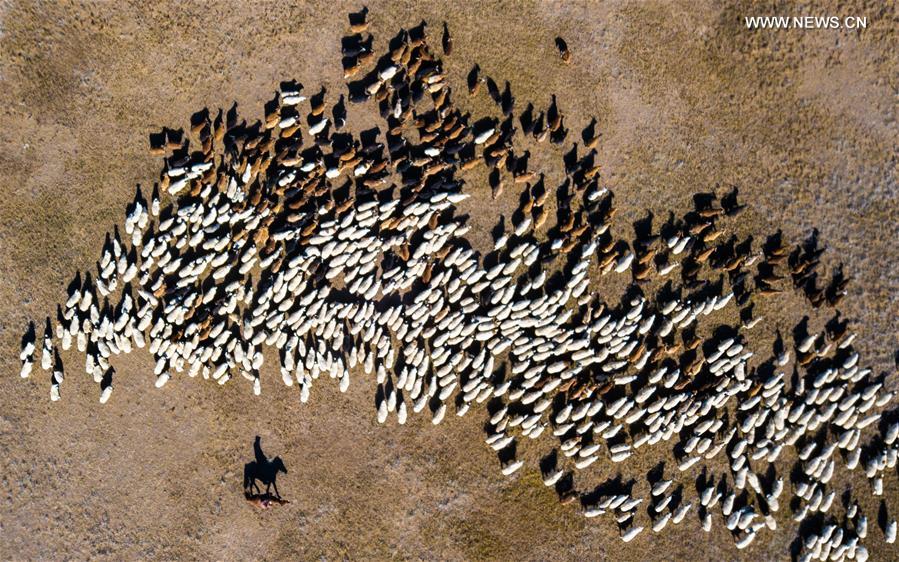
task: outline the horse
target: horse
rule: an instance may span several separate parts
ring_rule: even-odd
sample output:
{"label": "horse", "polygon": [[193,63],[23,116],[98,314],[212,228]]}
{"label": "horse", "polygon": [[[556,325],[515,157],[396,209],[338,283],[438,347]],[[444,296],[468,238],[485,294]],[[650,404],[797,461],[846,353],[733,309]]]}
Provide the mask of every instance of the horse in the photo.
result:
{"label": "horse", "polygon": [[291,502],[269,494],[252,494],[249,492],[245,492],[245,498],[250,504],[259,509],[265,510],[269,509],[275,505],[283,505]]}

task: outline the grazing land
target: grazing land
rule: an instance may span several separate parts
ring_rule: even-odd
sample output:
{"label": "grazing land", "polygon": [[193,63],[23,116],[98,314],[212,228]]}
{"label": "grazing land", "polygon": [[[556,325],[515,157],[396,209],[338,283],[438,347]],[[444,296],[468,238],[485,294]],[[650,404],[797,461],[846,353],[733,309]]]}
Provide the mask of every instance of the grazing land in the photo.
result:
{"label": "grazing land", "polygon": [[[243,118],[260,119],[282,80],[299,80],[310,94],[325,86],[329,108],[346,89],[341,64],[341,38],[349,33],[347,15],[361,6],[345,3],[70,3],[8,2],[0,5],[0,256],[0,470],[0,559],[341,559],[564,560],[785,559],[799,528],[782,508],[778,531],[762,533],[747,550],[738,550],[720,518],[706,535],[694,513],[658,535],[647,530],[626,544],[611,518],[589,519],[543,484],[538,464],[544,448],[525,442],[518,452],[526,464],[511,477],[502,476],[496,453],[484,444],[484,415],[474,412],[432,426],[428,415],[411,416],[405,425],[376,423],[375,381],[358,375],[344,394],[333,383],[317,384],[307,404],[281,384],[275,353],[266,356],[260,396],[241,378],[223,386],[182,375],[156,390],[153,361],[146,350],[115,358],[116,394],[101,407],[96,383],[81,371],[82,354],[66,352],[67,376],[61,402],[48,401],[49,375],[37,367],[29,380],[20,380],[19,345],[27,322],[53,314],[76,270],[94,270],[107,231],[120,224],[139,184],[148,193],[164,165],[149,152],[148,136],[164,127],[187,129],[196,110],[238,107]],[[896,105],[898,54],[896,9],[858,2],[820,6],[822,12],[868,16],[867,30],[747,30],[742,19],[758,9],[751,3],[504,2],[460,5],[440,2],[369,3],[374,50],[381,54],[397,31],[425,22],[435,50],[445,21],[453,35],[453,53],[442,57],[457,107],[475,116],[499,114],[486,91],[470,98],[464,85],[474,63],[501,86],[509,80],[519,114],[528,102],[545,109],[555,93],[573,142],[594,117],[600,137],[596,159],[604,185],[616,195],[615,230],[630,238],[633,223],[653,212],[657,223],[692,210],[694,193],[738,188],[744,210],[732,234],[756,237],[758,247],[773,230],[798,243],[816,227],[827,249],[820,260],[827,271],[842,263],[852,280],[839,308],[859,335],[854,345],[874,373],[887,373],[886,389],[896,390],[894,354],[899,346],[899,221]],[[484,168],[465,177],[471,244],[487,253],[499,215],[511,215],[520,201],[513,188],[494,201]],[[258,434],[267,454],[280,456],[288,472],[277,477],[286,505],[257,511],[244,500],[242,480]],[[596,462],[577,477],[594,486],[624,473],[648,496],[647,474],[663,460],[676,472],[670,446],[644,449],[624,463]],[[814,309],[793,289],[760,301],[754,313],[786,333],[807,314],[814,330],[820,330],[834,309]],[[838,491],[850,485],[872,523],[880,505],[861,471],[840,476]],[[531,155],[530,168],[557,173],[567,147],[545,143]],[[354,133],[379,123],[375,104],[349,105],[347,122]],[[874,524],[865,543],[874,560],[896,559],[899,553]],[[899,484],[894,468],[883,479],[891,518],[899,508]],[[596,286],[606,301],[617,303],[624,284],[611,281]],[[572,60],[564,64],[554,38],[563,36]],[[772,341],[754,340],[759,356],[768,353]]]}

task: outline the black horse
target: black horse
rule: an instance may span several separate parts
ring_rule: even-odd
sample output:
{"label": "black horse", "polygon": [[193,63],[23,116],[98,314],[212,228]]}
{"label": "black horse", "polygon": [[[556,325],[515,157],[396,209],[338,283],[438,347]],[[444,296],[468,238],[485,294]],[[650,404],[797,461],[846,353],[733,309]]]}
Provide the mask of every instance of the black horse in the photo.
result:
{"label": "black horse", "polygon": [[277,456],[271,459],[267,458],[262,451],[260,442],[261,438],[256,436],[254,444],[254,450],[255,460],[245,464],[244,471],[244,485],[245,493],[249,495],[255,492],[257,494],[261,492],[257,480],[266,486],[265,493],[267,496],[272,487],[276,498],[280,498],[280,494],[276,484],[277,473],[282,472],[287,473],[287,470],[281,458]]}

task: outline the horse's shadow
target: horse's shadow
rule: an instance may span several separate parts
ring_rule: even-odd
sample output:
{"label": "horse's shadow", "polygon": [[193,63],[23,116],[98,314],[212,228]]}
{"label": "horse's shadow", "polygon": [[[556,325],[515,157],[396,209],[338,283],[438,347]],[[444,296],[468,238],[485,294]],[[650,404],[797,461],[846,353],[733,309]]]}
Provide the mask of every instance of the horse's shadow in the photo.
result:
{"label": "horse's shadow", "polygon": [[260,442],[261,438],[256,436],[254,444],[254,450],[255,460],[244,465],[244,490],[247,495],[257,494],[261,494],[261,489],[257,481],[265,485],[265,495],[269,495],[271,490],[274,489],[274,496],[280,499],[280,495],[276,483],[277,476],[279,472],[287,473],[287,470],[281,458],[277,456],[271,459],[267,458],[262,451]]}

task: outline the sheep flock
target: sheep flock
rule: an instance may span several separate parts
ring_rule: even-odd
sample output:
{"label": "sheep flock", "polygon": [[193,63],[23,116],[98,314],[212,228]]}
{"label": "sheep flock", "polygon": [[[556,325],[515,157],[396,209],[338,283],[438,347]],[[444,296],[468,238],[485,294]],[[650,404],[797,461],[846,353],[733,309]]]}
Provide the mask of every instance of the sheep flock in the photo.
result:
{"label": "sheep flock", "polygon": [[[94,272],[77,272],[53,319],[28,327],[21,344],[21,377],[36,376],[35,362],[47,373],[50,400],[65,397],[63,352],[82,354],[102,404],[110,400],[119,376],[110,359],[145,347],[155,360],[155,387],[178,383],[185,376],[249,386],[260,395],[264,363],[277,360],[282,384],[304,404],[322,379],[332,379],[345,392],[354,377],[374,386],[377,422],[404,424],[411,414],[426,415],[437,425],[448,415],[484,417],[487,445],[497,452],[499,471],[512,478],[525,464],[518,449],[543,446],[539,467],[544,484],[588,518],[605,519],[628,542],[696,517],[703,531],[725,525],[738,549],[749,549],[759,533],[774,533],[788,518],[798,522],[793,554],[799,560],[866,560],[878,541],[896,541],[896,519],[863,512],[857,494],[884,495],[884,487],[895,486],[899,421],[885,373],[872,373],[855,350],[852,326],[837,310],[850,280],[841,266],[826,272],[817,235],[795,244],[778,232],[744,239],[734,234],[743,205],[736,190],[696,194],[690,210],[654,228],[651,217],[629,227],[616,220],[616,194],[609,190],[595,161],[601,140],[596,121],[572,126],[555,95],[545,107],[517,104],[508,81],[503,89],[475,64],[459,89],[449,83],[446,70],[454,42],[446,25],[432,37],[425,22],[391,37],[386,51],[376,55],[365,11],[350,15],[350,30],[341,44],[346,91],[330,101],[324,89],[311,92],[298,81],[283,82],[261,119],[248,124],[235,109],[198,112],[187,130],[166,130],[150,135],[151,151],[165,160],[160,176],[148,194],[138,189],[121,225],[108,234]],[[830,319],[820,331],[806,318],[782,327],[756,312],[771,295],[788,292]],[[467,210],[505,195],[518,200],[517,210],[498,221],[488,247],[478,249]],[[628,458],[642,454],[665,459],[649,477],[649,494],[633,494],[636,472],[628,470]],[[496,111],[480,117],[463,112],[452,100],[458,96],[490,96]],[[347,119],[355,104],[381,117],[376,127],[354,131]],[[870,485],[867,490],[837,484],[840,472],[863,471]],[[543,171],[530,163],[532,152],[551,156],[560,165]],[[578,60],[561,40],[562,64]],[[617,284],[616,299],[603,300],[604,288]]]}

